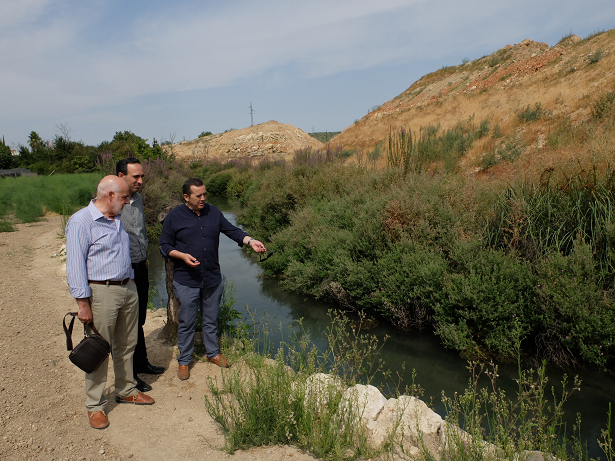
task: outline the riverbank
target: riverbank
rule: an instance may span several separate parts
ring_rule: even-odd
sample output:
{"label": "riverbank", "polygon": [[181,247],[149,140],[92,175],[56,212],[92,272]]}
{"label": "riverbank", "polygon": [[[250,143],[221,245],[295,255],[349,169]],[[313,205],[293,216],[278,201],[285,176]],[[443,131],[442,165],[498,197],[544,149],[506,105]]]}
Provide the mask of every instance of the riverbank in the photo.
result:
{"label": "riverbank", "polygon": [[[207,377],[220,378],[220,369],[213,364],[195,363],[190,381],[179,381],[176,376],[176,366],[170,346],[156,339],[165,319],[152,313],[145,324],[146,341],[151,362],[169,369],[159,377],[141,375],[154,389],[149,393],[157,402],[150,407],[108,404],[110,427],[100,432],[89,428],[84,406],[84,375],[69,361],[61,321],[66,312],[76,310],[76,305],[68,291],[62,257],[54,257],[63,242],[57,238],[62,217],[56,216],[39,222],[15,225],[17,232],[0,233],[0,420],[0,459],[13,460],[130,460],[184,460],[205,457],[212,461],[229,459],[230,455],[220,450],[224,443],[223,433],[204,408],[204,395],[207,390]],[[236,453],[232,458],[238,461],[260,459],[274,460],[289,459],[305,461],[315,458],[292,447],[264,447]],[[110,368],[107,391],[113,403],[113,376]],[[76,325],[74,341],[79,342],[80,330]]]}

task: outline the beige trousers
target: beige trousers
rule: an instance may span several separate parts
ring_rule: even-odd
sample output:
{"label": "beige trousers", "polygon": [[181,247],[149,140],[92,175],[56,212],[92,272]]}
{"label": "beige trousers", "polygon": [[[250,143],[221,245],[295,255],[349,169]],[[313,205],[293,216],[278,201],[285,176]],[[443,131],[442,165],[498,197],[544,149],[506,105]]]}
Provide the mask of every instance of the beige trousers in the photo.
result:
{"label": "beige trousers", "polygon": [[[135,283],[131,280],[125,285],[108,285],[91,284],[92,295],[90,299],[93,316],[93,321],[100,334],[110,343],[115,377],[115,389],[118,395],[123,398],[131,396],[137,393],[136,384],[133,374],[133,355],[137,340],[138,312],[138,297]],[[109,357],[91,373],[86,373],[85,379],[86,395],[86,407],[88,411],[93,412],[103,410],[107,400],[104,390],[106,385]]]}

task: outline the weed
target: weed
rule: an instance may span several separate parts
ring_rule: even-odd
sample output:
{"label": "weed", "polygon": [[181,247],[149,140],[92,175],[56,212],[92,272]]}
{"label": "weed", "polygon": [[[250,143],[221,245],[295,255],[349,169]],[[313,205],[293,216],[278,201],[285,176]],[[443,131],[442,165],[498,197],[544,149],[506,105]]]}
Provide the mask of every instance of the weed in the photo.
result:
{"label": "weed", "polygon": [[610,92],[606,92],[601,94],[598,99],[594,103],[592,109],[592,113],[595,119],[600,119],[608,117],[612,117],[615,113],[615,90]]}
{"label": "weed", "polygon": [[501,77],[500,77],[499,81],[505,81],[510,77],[512,76],[512,73],[508,73],[506,74]]}
{"label": "weed", "polygon": [[493,68],[494,67],[498,65],[501,61],[501,59],[499,56],[495,55],[491,57],[490,58],[487,62],[488,66]]}
{"label": "weed", "polygon": [[[566,376],[563,377],[561,394],[557,394],[554,387],[549,388],[544,363],[536,370],[523,370],[518,359],[519,366],[516,395],[511,399],[498,386],[498,367],[492,364],[488,366],[475,362],[470,362],[468,368],[471,375],[469,385],[464,392],[451,397],[443,396],[443,401],[447,410],[447,424],[444,436],[447,441],[448,452],[446,459],[519,459],[519,454],[535,450],[539,450],[562,459],[568,459],[567,449],[582,455],[583,451],[580,440],[576,438],[569,440],[565,438],[565,426],[563,422],[563,406],[573,393],[580,390],[580,382],[576,377],[569,389]],[[487,377],[488,385],[484,387],[479,385],[480,377]],[[460,433],[457,427],[461,427],[467,434]],[[580,421],[578,418],[576,428],[578,432]],[[587,458],[582,456],[577,459]]]}
{"label": "weed", "polygon": [[607,414],[607,428],[601,430],[601,438],[599,441],[599,445],[605,454],[607,461],[611,461],[615,460],[615,447],[613,446],[612,421],[612,412],[611,403],[609,403],[609,408]]}
{"label": "weed", "polygon": [[547,115],[547,111],[543,109],[540,102],[536,102],[533,110],[528,104],[527,108],[521,111],[517,112],[518,119],[523,123],[527,123],[540,120],[542,118]]}
{"label": "weed", "polygon": [[587,41],[590,40],[607,32],[607,30],[603,29],[598,29],[588,34],[583,40],[583,41]]}
{"label": "weed", "polygon": [[570,32],[562,36],[558,42],[557,42],[556,46],[559,45],[565,44],[568,40],[574,36],[572,29]]}
{"label": "weed", "polygon": [[[263,356],[255,355],[256,347],[254,340],[242,337],[244,366],[237,365],[223,374],[221,383],[210,379],[208,384],[212,395],[205,395],[205,405],[208,412],[222,427],[226,436],[226,449],[231,453],[239,448],[276,444],[291,444],[307,450],[319,457],[327,459],[351,459],[374,454],[368,449],[366,430],[362,424],[357,424],[352,410],[340,413],[339,408],[346,386],[336,371],[342,371],[344,377],[350,379],[364,369],[361,364],[367,364],[373,354],[377,355],[372,340],[359,339],[355,346],[348,349],[339,343],[342,352],[350,350],[349,354],[338,356],[339,349],[335,346],[321,354],[303,331],[281,344],[273,360],[267,353]],[[349,326],[345,320],[337,324],[335,319],[330,336],[340,341],[355,340],[359,335],[352,338],[345,333]],[[314,375],[328,368],[334,375]]]}
{"label": "weed", "polygon": [[485,153],[481,159],[481,169],[486,170],[497,164],[499,160],[499,157],[497,156],[495,151],[490,151],[486,153]]}
{"label": "weed", "polygon": [[15,230],[14,226],[9,222],[5,221],[0,221],[0,232],[14,232]]}
{"label": "weed", "polygon": [[148,295],[147,310],[151,312],[155,312],[158,308],[154,303],[154,300],[158,294],[158,291],[156,286],[152,284],[150,284],[148,292]]}
{"label": "weed", "polygon": [[603,58],[604,54],[605,54],[603,48],[599,48],[592,54],[587,55],[587,60],[589,64],[594,64],[598,62]]}

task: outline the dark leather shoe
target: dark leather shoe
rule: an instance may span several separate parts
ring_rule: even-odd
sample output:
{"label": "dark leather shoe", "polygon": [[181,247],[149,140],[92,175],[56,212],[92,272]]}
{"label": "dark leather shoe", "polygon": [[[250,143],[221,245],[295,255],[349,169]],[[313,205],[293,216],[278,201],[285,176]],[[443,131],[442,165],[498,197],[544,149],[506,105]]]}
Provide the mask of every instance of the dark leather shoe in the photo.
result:
{"label": "dark leather shoe", "polygon": [[88,411],[89,422],[92,428],[99,429],[103,429],[109,426],[109,421],[104,412],[105,411],[90,412]]}
{"label": "dark leather shoe", "polygon": [[136,389],[142,392],[148,392],[152,390],[152,387],[146,382],[142,380],[136,376],[134,376],[136,381]]}
{"label": "dark leather shoe", "polygon": [[206,360],[217,365],[221,367],[227,368],[231,367],[226,359],[222,354],[218,354],[218,355],[212,358],[207,357]]}
{"label": "dark leather shoe", "polygon": [[155,403],[153,398],[140,392],[130,397],[122,398],[120,396],[116,396],[116,403],[131,403],[137,405],[151,405]]}
{"label": "dark leather shoe", "polygon": [[178,368],[178,378],[181,380],[185,380],[189,379],[190,375],[190,370],[188,365],[179,365]]}
{"label": "dark leather shoe", "polygon": [[155,366],[149,363],[146,366],[140,367],[135,370],[135,373],[149,374],[154,375],[159,375],[163,373],[164,373],[165,369],[164,367]]}

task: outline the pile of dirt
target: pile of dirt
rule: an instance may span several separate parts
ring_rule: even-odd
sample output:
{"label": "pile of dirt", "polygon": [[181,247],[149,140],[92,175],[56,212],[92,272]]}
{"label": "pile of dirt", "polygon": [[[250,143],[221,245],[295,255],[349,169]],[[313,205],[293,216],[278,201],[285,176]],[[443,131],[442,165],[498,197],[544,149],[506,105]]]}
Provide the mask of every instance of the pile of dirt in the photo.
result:
{"label": "pile of dirt", "polygon": [[224,133],[207,136],[194,140],[181,142],[165,147],[168,152],[172,151],[176,157],[190,159],[215,159],[226,160],[236,158],[265,158],[276,159],[289,157],[297,150],[309,148],[316,150],[323,148],[324,144],[295,126],[274,121],[271,121],[238,130],[232,130]]}

